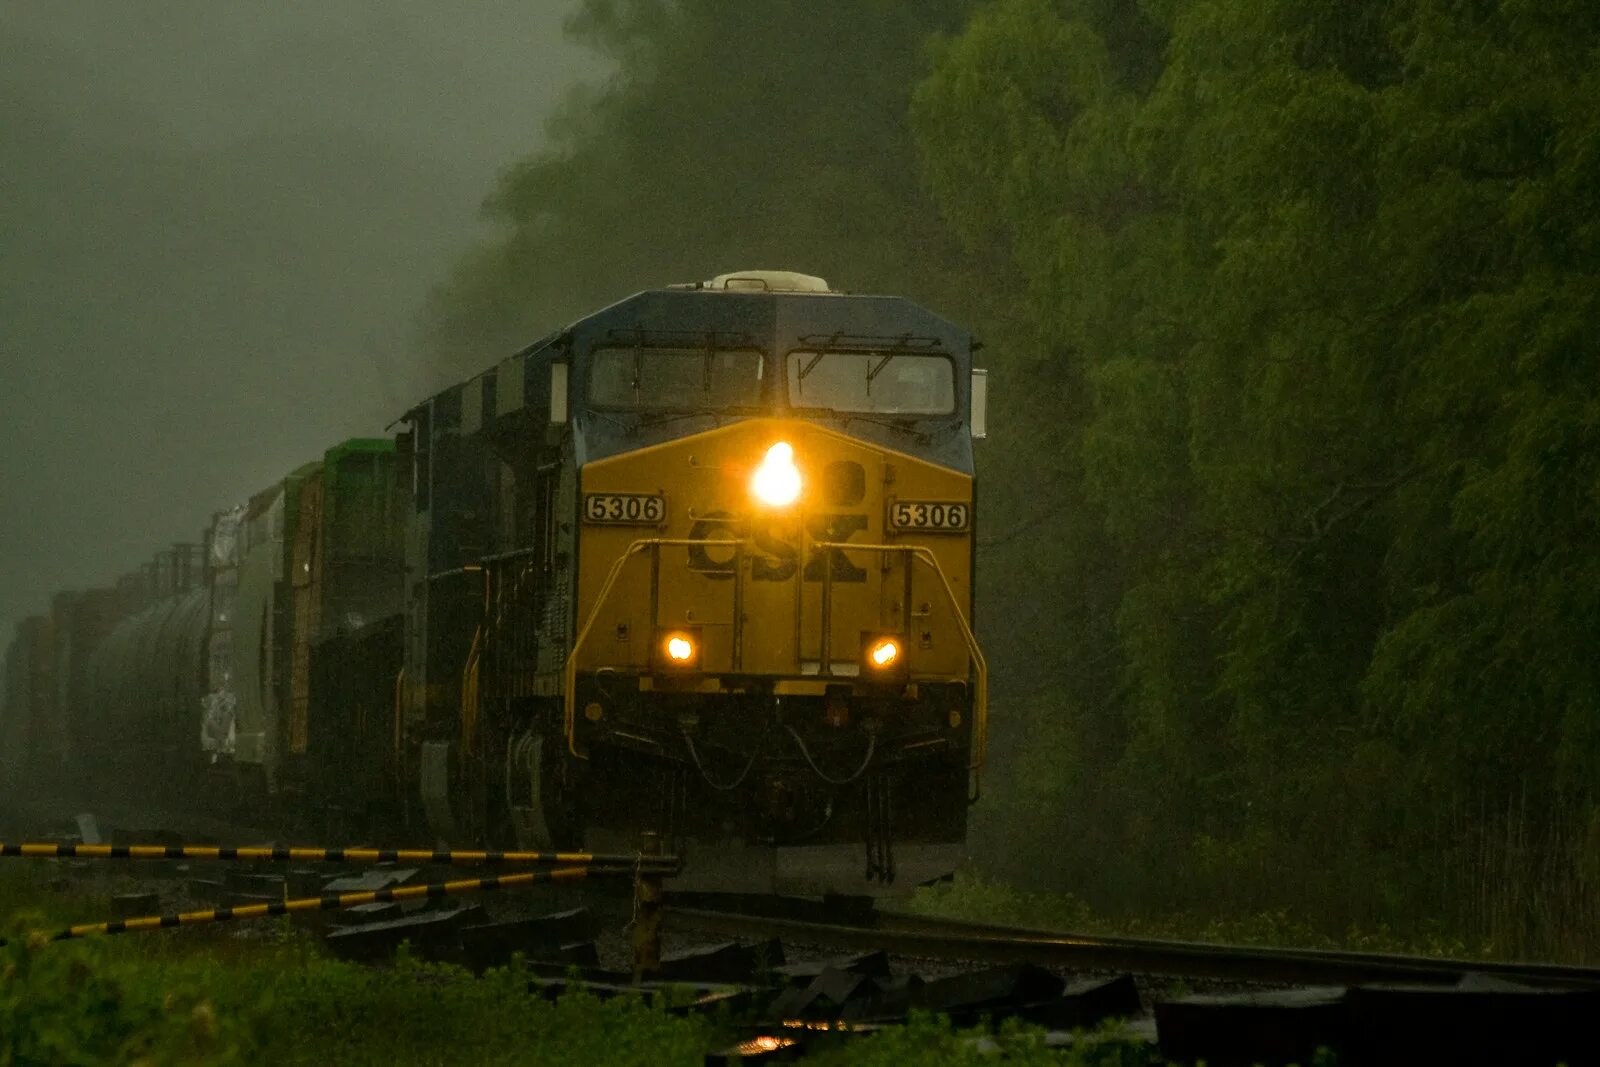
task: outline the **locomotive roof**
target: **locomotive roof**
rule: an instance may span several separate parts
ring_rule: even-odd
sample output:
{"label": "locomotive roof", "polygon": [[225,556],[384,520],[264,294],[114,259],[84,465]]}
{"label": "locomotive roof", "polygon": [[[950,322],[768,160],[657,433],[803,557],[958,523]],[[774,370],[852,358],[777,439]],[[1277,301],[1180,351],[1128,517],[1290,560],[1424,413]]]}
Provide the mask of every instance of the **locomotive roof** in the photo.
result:
{"label": "locomotive roof", "polygon": [[967,351],[971,336],[949,321],[902,296],[846,293],[826,290],[713,287],[708,283],[696,286],[672,286],[641,291],[572,323],[563,333],[575,337],[602,337],[608,332],[749,334],[760,348],[788,348],[817,337],[882,341],[909,335],[945,341],[951,351]]}
{"label": "locomotive roof", "polygon": [[[970,403],[969,381],[974,341],[969,332],[902,296],[844,293],[828,290],[823,280],[784,272],[744,272],[693,285],[644,290],[572,322],[477,375],[443,389],[409,409],[398,421],[426,420],[427,434],[474,434],[487,425],[528,426],[527,413],[548,408],[552,362],[585,361],[594,348],[628,346],[754,348],[777,358],[796,350],[879,351],[892,350],[943,354],[954,362],[957,418],[965,420]],[[576,434],[579,463],[682,432],[681,424],[663,424],[650,432],[610,433],[598,424]],[[965,434],[943,434],[935,442],[913,450],[920,456],[958,470],[972,470],[971,442]],[[895,428],[856,421],[851,432],[870,441],[904,449],[907,443]]]}
{"label": "locomotive roof", "polygon": [[[640,291],[553,331],[476,376],[446,387],[407,411],[401,418],[411,418],[432,400],[453,398],[468,384],[505,371],[507,364],[518,362],[542,364],[577,345],[586,346],[599,342],[658,344],[703,344],[710,338],[719,345],[747,345],[771,352],[811,346],[862,349],[917,342],[948,354],[964,365],[970,356],[974,339],[961,327],[902,296],[850,293],[827,289],[823,279],[782,271],[748,271],[721,275],[707,282],[673,285]],[[757,278],[768,287],[752,284]]]}

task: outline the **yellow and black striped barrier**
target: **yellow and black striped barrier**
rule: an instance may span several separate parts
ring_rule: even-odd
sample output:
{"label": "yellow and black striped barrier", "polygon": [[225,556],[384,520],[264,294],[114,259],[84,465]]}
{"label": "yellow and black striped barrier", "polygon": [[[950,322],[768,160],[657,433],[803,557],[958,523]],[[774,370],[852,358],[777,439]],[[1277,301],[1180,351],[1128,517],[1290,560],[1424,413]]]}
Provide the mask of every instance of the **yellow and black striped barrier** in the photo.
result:
{"label": "yellow and black striped barrier", "polygon": [[624,873],[620,871],[594,871],[585,866],[571,866],[414,886],[394,887],[238,906],[77,925],[55,932],[33,935],[40,940],[59,941],[87,937],[276,916],[301,912],[338,910],[367,904],[418,899],[435,899],[459,894],[517,887],[539,882],[576,881],[598,873]]}
{"label": "yellow and black striped barrier", "polygon": [[681,867],[679,857],[635,854],[606,854],[582,852],[336,848],[61,844],[45,843],[0,843],[0,857],[152,860],[203,860],[328,863],[403,863],[449,865],[610,867],[675,872]]}

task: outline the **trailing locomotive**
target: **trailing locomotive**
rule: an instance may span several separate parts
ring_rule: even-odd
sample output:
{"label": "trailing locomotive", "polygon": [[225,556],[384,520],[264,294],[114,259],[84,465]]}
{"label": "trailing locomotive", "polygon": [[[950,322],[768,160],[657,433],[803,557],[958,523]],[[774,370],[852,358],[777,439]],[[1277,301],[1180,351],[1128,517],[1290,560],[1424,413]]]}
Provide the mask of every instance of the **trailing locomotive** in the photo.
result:
{"label": "trailing locomotive", "polygon": [[[407,412],[395,442],[350,442],[212,523],[202,582],[127,617],[102,642],[94,702],[138,723],[179,776],[331,833],[515,844],[631,848],[650,830],[687,857],[685,887],[801,892],[877,892],[939,876],[958,863],[985,749],[986,669],[971,628],[975,512],[972,439],[983,435],[984,380],[970,335],[902,298],[832,293],[820,279],[783,272],[750,272],[638,294],[575,323]],[[128,646],[154,625],[172,643],[202,616],[201,634],[177,643],[196,661],[193,678],[144,683]],[[42,704],[8,696],[0,759],[17,760],[18,718],[36,722]],[[8,662],[9,681],[38,657],[21,630]],[[68,734],[98,732],[76,711]]]}

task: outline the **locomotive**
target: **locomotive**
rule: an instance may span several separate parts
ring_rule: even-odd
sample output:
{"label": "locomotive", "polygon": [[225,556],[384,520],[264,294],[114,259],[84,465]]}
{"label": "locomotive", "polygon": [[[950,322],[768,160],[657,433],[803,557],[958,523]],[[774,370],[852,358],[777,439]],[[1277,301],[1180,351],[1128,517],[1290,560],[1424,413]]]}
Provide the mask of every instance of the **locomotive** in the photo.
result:
{"label": "locomotive", "polygon": [[973,439],[984,437],[986,382],[971,335],[903,298],[842,293],[803,273],[752,270],[639,293],[582,319],[406,411],[393,438],[349,441],[214,519],[198,547],[178,546],[116,590],[59,595],[50,616],[23,623],[8,655],[0,767],[86,788],[151,785],[254,809],[298,833],[632,851],[649,832],[686,859],[681,888],[811,894],[888,892],[948,873],[963,854],[967,807],[977,796],[987,728],[986,666],[972,628],[975,516]]}

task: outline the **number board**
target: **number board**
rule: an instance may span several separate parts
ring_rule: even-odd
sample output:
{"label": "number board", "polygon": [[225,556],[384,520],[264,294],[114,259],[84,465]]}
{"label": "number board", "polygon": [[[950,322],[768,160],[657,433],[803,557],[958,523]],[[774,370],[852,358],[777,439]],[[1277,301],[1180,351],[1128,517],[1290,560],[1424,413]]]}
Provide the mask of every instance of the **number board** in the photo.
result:
{"label": "number board", "polygon": [[971,509],[969,504],[961,502],[911,501],[896,500],[892,503],[889,513],[891,529],[942,532],[963,532],[968,529]]}
{"label": "number board", "polygon": [[656,494],[636,494],[593,493],[585,495],[584,520],[593,523],[646,525],[658,525],[666,520],[666,504],[664,496]]}

